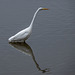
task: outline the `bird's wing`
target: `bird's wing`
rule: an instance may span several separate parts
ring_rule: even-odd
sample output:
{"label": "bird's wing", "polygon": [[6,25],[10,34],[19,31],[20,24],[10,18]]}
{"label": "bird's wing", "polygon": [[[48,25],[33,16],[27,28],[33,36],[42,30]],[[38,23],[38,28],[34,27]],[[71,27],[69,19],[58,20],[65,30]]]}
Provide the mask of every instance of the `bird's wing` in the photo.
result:
{"label": "bird's wing", "polygon": [[15,35],[14,40],[21,40],[26,38],[28,34],[27,30],[26,32],[21,31],[19,32]]}

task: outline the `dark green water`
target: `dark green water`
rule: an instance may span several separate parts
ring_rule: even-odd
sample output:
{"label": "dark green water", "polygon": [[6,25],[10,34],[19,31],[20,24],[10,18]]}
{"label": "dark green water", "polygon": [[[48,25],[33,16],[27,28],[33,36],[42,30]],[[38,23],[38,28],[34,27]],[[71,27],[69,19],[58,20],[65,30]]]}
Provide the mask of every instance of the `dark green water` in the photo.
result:
{"label": "dark green water", "polygon": [[[75,75],[75,0],[61,0],[63,1],[57,0],[26,0],[0,0],[0,75]],[[34,14],[38,7],[42,6],[41,7],[49,8],[51,10],[45,11],[40,11],[37,16],[34,22],[32,35],[30,37],[26,42],[27,43],[19,43],[9,44],[8,42],[8,38],[24,28],[28,27]]]}

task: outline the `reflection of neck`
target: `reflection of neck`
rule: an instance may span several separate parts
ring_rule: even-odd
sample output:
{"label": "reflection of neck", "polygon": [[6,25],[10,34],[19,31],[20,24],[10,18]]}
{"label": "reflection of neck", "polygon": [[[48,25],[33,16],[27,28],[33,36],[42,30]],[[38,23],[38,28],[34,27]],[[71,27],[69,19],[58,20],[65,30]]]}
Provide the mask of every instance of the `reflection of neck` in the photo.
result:
{"label": "reflection of neck", "polygon": [[43,70],[42,70],[38,64],[35,59],[35,57],[32,51],[32,56],[33,60],[35,63],[37,68],[41,71],[43,72],[41,73],[49,72],[47,68]]}
{"label": "reflection of neck", "polygon": [[30,25],[31,29],[32,28],[34,20],[39,10],[38,8],[34,15]]}
{"label": "reflection of neck", "polygon": [[34,54],[32,52],[32,56],[34,63],[35,63],[37,68],[40,70],[41,70],[37,62],[36,62]]}

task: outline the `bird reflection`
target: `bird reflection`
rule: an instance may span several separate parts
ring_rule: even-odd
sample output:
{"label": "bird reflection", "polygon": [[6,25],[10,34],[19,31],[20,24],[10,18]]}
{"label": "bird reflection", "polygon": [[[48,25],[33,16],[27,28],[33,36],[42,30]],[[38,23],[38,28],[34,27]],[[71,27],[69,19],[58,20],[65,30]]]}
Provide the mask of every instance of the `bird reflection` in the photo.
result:
{"label": "bird reflection", "polygon": [[14,43],[10,43],[8,44],[12,44],[10,45],[17,49],[23,53],[28,55],[31,56],[35,64],[39,71],[43,71],[41,72],[44,73],[49,72],[49,68],[44,69],[42,70],[39,65],[35,59],[35,57],[31,48],[26,42],[12,42]]}

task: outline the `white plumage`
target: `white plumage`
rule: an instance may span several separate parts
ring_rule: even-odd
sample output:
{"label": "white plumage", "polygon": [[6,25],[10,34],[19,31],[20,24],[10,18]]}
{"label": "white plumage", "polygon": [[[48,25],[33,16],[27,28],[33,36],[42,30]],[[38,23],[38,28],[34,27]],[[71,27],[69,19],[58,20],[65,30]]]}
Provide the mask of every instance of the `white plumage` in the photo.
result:
{"label": "white plumage", "polygon": [[22,30],[13,36],[8,39],[9,42],[14,42],[19,41],[23,42],[28,39],[31,34],[32,30],[33,23],[37,13],[40,11],[38,10],[47,10],[49,9],[45,8],[39,7],[41,8],[38,8],[34,15],[30,25],[28,28]]}

